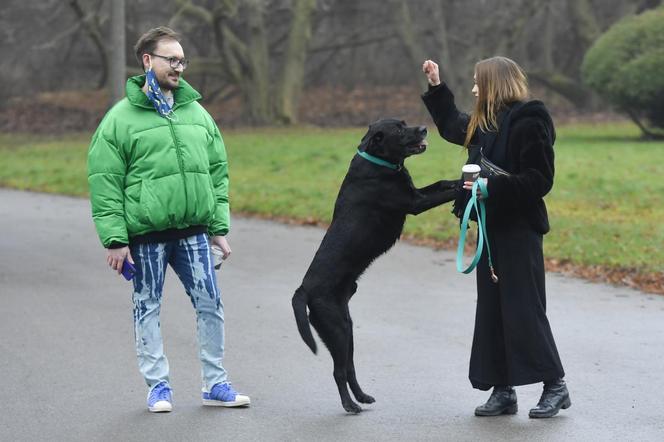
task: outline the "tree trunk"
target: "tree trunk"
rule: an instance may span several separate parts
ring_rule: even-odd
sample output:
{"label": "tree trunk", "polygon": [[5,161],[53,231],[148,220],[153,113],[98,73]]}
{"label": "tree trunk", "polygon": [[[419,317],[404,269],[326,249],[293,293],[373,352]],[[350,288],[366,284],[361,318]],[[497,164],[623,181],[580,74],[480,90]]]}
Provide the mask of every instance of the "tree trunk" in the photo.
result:
{"label": "tree trunk", "polygon": [[544,71],[552,71],[554,68],[554,62],[553,53],[555,45],[554,40],[553,17],[552,5],[548,3],[546,11],[542,43],[543,48],[541,54]]}
{"label": "tree trunk", "polygon": [[100,69],[100,77],[97,86],[100,89],[106,86],[108,78],[108,56],[106,46],[104,45],[101,33],[98,27],[91,24],[91,20],[86,14],[77,0],[72,0],[68,3],[80,21],[83,27],[95,46],[100,59],[101,66]]}
{"label": "tree trunk", "polygon": [[272,108],[270,104],[270,93],[269,89],[270,71],[268,48],[265,32],[264,17],[264,0],[247,0],[247,6],[250,10],[248,17],[249,38],[246,55],[247,59],[248,74],[241,79],[241,88],[246,97],[249,108],[249,115],[252,122],[258,124],[265,124],[271,122],[273,118]]}
{"label": "tree trunk", "polygon": [[277,119],[282,123],[287,124],[296,123],[299,98],[303,88],[305,67],[308,45],[311,38],[311,16],[316,4],[316,0],[295,0],[292,9],[292,18],[288,40],[288,44],[279,85],[276,91],[275,110]]}
{"label": "tree trunk", "polygon": [[[425,59],[425,55],[423,50],[416,38],[410,8],[408,2],[404,0],[397,0],[390,5],[394,10],[394,19],[397,30],[408,55],[409,61],[413,66],[415,72]],[[424,75],[417,76],[417,82],[423,90],[427,86],[427,82]]]}
{"label": "tree trunk", "polygon": [[253,0],[245,2],[248,9],[248,42],[243,42],[228,25],[230,19],[237,11],[237,3],[231,0],[224,3],[214,11],[212,22],[213,29],[217,46],[221,55],[221,64],[226,75],[230,82],[237,85],[244,100],[249,120],[255,124],[264,124],[272,121],[273,116],[269,92],[269,64],[267,40],[265,35],[263,18],[264,0]]}
{"label": "tree trunk", "polygon": [[630,118],[639,128],[642,132],[644,138],[650,140],[660,140],[664,139],[664,133],[660,132],[655,132],[648,129],[638,116],[636,111],[635,112],[630,109],[625,108],[624,111]]}
{"label": "tree trunk", "polygon": [[601,34],[601,29],[597,22],[590,0],[568,0],[569,19],[574,33],[576,37],[577,44],[572,47],[568,54],[567,63],[563,64],[563,69],[558,69],[568,75],[572,76],[580,81],[580,65],[584,55],[587,50]]}
{"label": "tree trunk", "polygon": [[527,73],[529,78],[540,83],[544,86],[566,98],[576,106],[580,108],[586,108],[589,104],[592,96],[589,90],[580,84],[578,80],[568,77],[563,74],[556,72],[531,71]]}
{"label": "tree trunk", "polygon": [[439,60],[435,60],[439,65],[440,78],[449,86],[452,91],[458,91],[460,87],[463,84],[462,77],[472,75],[469,73],[464,74],[458,69],[460,68],[459,57],[450,50],[450,35],[448,31],[447,12],[452,6],[450,1],[440,0],[435,3],[433,7],[432,15],[436,24],[436,30],[434,33],[434,37],[440,58]]}
{"label": "tree trunk", "polygon": [[592,6],[589,0],[571,0],[568,2],[570,15],[574,31],[579,39],[583,49],[588,48],[601,33],[601,30],[594,15]]}
{"label": "tree trunk", "polygon": [[110,37],[111,47],[110,51],[111,59],[109,65],[109,75],[110,82],[109,86],[110,98],[110,107],[124,97],[126,78],[125,30],[125,0],[113,0],[111,3],[111,39]]}

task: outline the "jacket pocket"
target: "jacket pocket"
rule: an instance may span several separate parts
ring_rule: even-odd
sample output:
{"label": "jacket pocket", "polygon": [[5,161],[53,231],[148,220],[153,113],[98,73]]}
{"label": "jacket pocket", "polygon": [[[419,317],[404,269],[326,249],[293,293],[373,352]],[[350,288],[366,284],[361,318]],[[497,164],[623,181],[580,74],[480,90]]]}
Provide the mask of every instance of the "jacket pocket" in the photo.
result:
{"label": "jacket pocket", "polygon": [[186,172],[187,194],[187,223],[190,225],[210,225],[213,218],[216,205],[216,200],[212,185],[211,179],[209,174],[206,173]]}
{"label": "jacket pocket", "polygon": [[140,181],[130,186],[125,189],[124,206],[125,220],[129,236],[135,235],[138,232],[144,227],[145,221],[144,211],[140,202],[142,185]]}
{"label": "jacket pocket", "polygon": [[153,179],[146,179],[142,181],[140,197],[140,210],[139,220],[151,227],[156,231],[163,230],[170,228],[175,228],[183,224],[187,203],[184,191],[184,186],[181,174],[175,174]]}

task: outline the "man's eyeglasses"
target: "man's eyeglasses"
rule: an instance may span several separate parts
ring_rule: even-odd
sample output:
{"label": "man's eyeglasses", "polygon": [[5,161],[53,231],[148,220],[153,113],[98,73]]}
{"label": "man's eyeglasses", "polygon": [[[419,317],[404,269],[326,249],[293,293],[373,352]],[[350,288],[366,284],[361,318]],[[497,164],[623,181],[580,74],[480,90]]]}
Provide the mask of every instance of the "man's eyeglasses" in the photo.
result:
{"label": "man's eyeglasses", "polygon": [[189,64],[189,60],[185,58],[181,59],[176,57],[167,57],[152,53],[151,55],[168,61],[172,69],[176,69],[180,66],[182,66],[182,69],[185,70]]}

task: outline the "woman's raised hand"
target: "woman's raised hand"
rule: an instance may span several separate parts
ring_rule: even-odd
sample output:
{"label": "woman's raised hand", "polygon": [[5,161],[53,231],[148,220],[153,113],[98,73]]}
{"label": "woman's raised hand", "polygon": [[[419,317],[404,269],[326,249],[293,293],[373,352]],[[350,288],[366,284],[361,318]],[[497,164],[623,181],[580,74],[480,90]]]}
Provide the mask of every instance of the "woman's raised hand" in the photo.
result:
{"label": "woman's raised hand", "polygon": [[431,60],[427,60],[422,64],[422,69],[426,76],[429,84],[432,86],[436,86],[440,84],[441,80],[440,81],[439,68],[437,64]]}

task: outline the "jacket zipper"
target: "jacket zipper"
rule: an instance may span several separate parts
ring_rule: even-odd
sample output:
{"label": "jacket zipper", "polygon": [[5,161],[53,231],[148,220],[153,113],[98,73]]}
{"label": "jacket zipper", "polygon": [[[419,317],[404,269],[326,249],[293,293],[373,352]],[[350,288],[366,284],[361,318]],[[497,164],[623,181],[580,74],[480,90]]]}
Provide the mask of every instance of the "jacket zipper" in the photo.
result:
{"label": "jacket zipper", "polygon": [[186,180],[181,150],[176,137],[172,121],[168,118],[168,123],[176,150],[176,154],[178,159],[178,162],[183,184],[185,197],[185,207],[183,219],[184,219],[187,213],[188,205],[188,198],[186,184]]}

